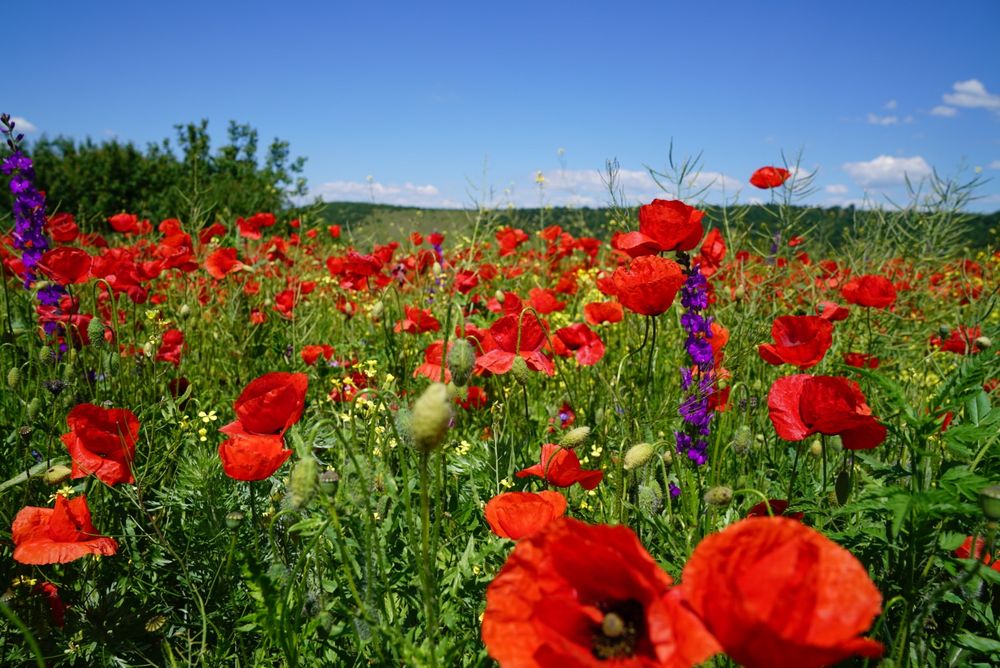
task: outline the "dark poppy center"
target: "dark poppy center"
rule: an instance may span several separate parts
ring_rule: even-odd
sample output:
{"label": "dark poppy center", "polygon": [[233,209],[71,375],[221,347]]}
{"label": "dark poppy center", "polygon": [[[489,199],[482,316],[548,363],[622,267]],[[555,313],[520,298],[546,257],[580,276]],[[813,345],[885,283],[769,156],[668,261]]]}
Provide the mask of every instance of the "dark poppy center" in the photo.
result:
{"label": "dark poppy center", "polygon": [[604,614],[601,624],[595,628],[592,641],[592,653],[600,660],[607,660],[630,657],[635,654],[637,644],[645,631],[644,611],[641,603],[633,599],[599,606]]}

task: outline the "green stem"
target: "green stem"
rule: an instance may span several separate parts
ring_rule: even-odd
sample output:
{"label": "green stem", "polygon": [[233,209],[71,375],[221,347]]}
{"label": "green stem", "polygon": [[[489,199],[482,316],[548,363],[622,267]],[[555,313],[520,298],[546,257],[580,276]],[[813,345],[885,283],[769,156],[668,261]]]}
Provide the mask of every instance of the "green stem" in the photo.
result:
{"label": "green stem", "polygon": [[421,501],[421,569],[423,588],[424,607],[427,626],[427,636],[429,643],[429,666],[437,667],[436,650],[436,641],[437,625],[434,600],[434,588],[432,568],[432,557],[430,547],[430,504],[429,473],[428,468],[430,452],[421,452],[419,462],[420,491]]}

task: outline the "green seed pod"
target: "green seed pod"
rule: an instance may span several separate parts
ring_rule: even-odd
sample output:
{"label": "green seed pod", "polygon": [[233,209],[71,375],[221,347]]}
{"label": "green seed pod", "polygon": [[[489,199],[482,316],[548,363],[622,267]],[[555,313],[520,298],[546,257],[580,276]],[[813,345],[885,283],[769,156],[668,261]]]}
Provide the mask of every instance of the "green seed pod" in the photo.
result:
{"label": "green seed pod", "polygon": [[27,415],[29,419],[34,419],[38,414],[42,406],[41,401],[39,397],[35,397],[28,403],[27,410]]}
{"label": "green seed pod", "polygon": [[662,491],[656,480],[651,480],[649,483],[640,485],[638,489],[637,505],[642,512],[648,515],[658,513],[662,505]]}
{"label": "green seed pod", "polygon": [[727,506],[731,503],[733,496],[733,491],[730,487],[724,486],[717,486],[709,489],[705,492],[704,499],[707,504],[719,507],[723,507]]}
{"label": "green seed pod", "polygon": [[442,444],[446,435],[452,415],[452,408],[449,400],[447,387],[441,383],[432,383],[422,394],[413,405],[410,429],[414,444],[421,452],[430,452]]}
{"label": "green seed pod", "polygon": [[943,338],[948,338],[951,334],[951,328],[946,325],[941,325],[938,330],[939,336]]}
{"label": "green seed pod", "polygon": [[291,470],[289,485],[289,499],[292,507],[297,509],[302,507],[310,501],[314,494],[316,489],[318,473],[318,466],[314,457],[309,456],[299,460]]}
{"label": "green seed pod", "polygon": [[87,335],[89,340],[92,345],[101,345],[104,341],[104,337],[105,327],[103,321],[99,318],[94,316],[88,324],[87,331]]}
{"label": "green seed pod", "polygon": [[817,438],[812,441],[809,446],[809,454],[815,457],[819,457],[822,456],[823,450],[823,445],[821,439]]}
{"label": "green seed pod", "polygon": [[53,359],[53,354],[52,349],[48,346],[42,346],[39,350],[38,354],[40,362],[45,363],[50,363]]}
{"label": "green seed pod", "polygon": [[245,514],[241,511],[235,510],[226,514],[225,521],[227,528],[234,530],[238,528],[245,518]]}
{"label": "green seed pod", "polygon": [[332,494],[336,489],[337,484],[339,481],[339,474],[333,469],[322,471],[318,476],[318,483],[321,490],[327,494]]}
{"label": "green seed pod", "polygon": [[447,355],[447,362],[448,368],[451,373],[453,381],[457,386],[463,387],[467,385],[472,373],[475,363],[475,351],[473,347],[467,339],[462,338],[455,341]]}
{"label": "green seed pod", "polygon": [[737,454],[746,454],[750,450],[753,443],[753,436],[751,428],[747,425],[742,425],[735,431],[731,445],[733,452]]}
{"label": "green seed pod", "polygon": [[43,476],[45,482],[50,485],[58,485],[69,479],[71,472],[71,468],[61,465],[55,465],[46,470]]}
{"label": "green seed pod", "polygon": [[384,312],[385,307],[383,302],[380,300],[373,305],[370,311],[371,320],[376,321],[380,320]]}
{"label": "green seed pod", "polygon": [[562,447],[569,449],[575,448],[584,443],[587,439],[591,431],[588,426],[580,426],[565,432],[559,440],[558,444]]}
{"label": "green seed pod", "polygon": [[979,504],[985,516],[990,520],[995,522],[1000,520],[1000,485],[995,484],[987,487],[980,491],[979,498]]}
{"label": "green seed pod", "polygon": [[182,304],[178,312],[180,318],[186,318],[191,314],[191,310],[188,304]]}
{"label": "green seed pod", "polygon": [[624,470],[632,470],[645,464],[651,459],[655,452],[655,448],[652,444],[643,442],[632,446],[626,453],[624,457]]}
{"label": "green seed pod", "polygon": [[21,376],[20,367],[13,367],[8,371],[7,378],[7,383],[10,389],[15,389],[19,383]]}
{"label": "green seed pod", "polygon": [[408,444],[412,444],[412,413],[408,408],[400,407],[395,416],[395,423],[396,429],[400,437]]}
{"label": "green seed pod", "polygon": [[511,372],[514,378],[519,384],[524,385],[529,381],[530,373],[524,358],[518,356],[515,357],[511,368]]}

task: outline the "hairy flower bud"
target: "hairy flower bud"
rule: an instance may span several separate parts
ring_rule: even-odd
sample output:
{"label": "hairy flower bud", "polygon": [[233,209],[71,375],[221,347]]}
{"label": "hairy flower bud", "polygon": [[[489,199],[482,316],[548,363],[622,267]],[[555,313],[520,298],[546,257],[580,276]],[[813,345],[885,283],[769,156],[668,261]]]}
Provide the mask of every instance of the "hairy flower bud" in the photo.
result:
{"label": "hairy flower bud", "polygon": [[731,445],[733,452],[737,454],[746,454],[750,450],[754,440],[751,428],[747,425],[742,425],[735,431]]}
{"label": "hairy flower bud", "polygon": [[178,313],[181,318],[186,318],[190,315],[191,311],[189,304],[182,304],[180,308]]}
{"label": "hairy flower bud", "polygon": [[579,426],[563,433],[558,443],[563,448],[572,449],[584,443],[588,437],[591,431],[588,426]]}
{"label": "hairy flower bud", "polygon": [[648,515],[658,513],[662,505],[663,492],[656,480],[651,480],[647,483],[641,484],[638,489],[637,504],[639,508],[643,513]]}
{"label": "hairy flower bud", "polygon": [[981,350],[984,350],[992,347],[992,341],[989,337],[985,336],[979,336],[973,342],[976,347]]}
{"label": "hairy flower bud", "polygon": [[71,469],[63,465],[54,465],[46,470],[42,477],[47,485],[58,485],[69,479],[71,474]]}
{"label": "hairy flower bud", "polygon": [[410,429],[414,444],[421,452],[429,452],[441,445],[446,435],[452,415],[452,408],[448,396],[447,386],[442,383],[433,383],[425,390],[413,405]]}
{"label": "hairy flower bud", "polygon": [[1000,485],[994,484],[981,490],[979,496],[979,502],[985,516],[990,520],[994,522],[1000,520]]}
{"label": "hairy flower bud", "polygon": [[720,507],[728,506],[731,502],[733,497],[733,491],[730,487],[724,486],[717,486],[709,489],[705,492],[704,499],[707,504]]}
{"label": "hairy flower bud", "polygon": [[641,466],[648,462],[655,452],[655,447],[649,443],[644,442],[632,446],[626,453],[624,459],[624,470],[632,470]]}
{"label": "hairy flower bud", "polygon": [[448,368],[451,373],[453,381],[457,386],[463,387],[467,385],[472,373],[475,363],[475,351],[471,343],[466,338],[455,340],[447,356],[447,362]]}
{"label": "hairy flower bud", "polygon": [[526,361],[522,357],[518,356],[514,358],[511,368],[511,373],[516,381],[520,384],[523,385],[527,384],[530,374]]}
{"label": "hairy flower bud", "polygon": [[87,330],[87,335],[92,345],[98,345],[104,342],[105,327],[103,322],[99,317],[95,317],[88,323]]}
{"label": "hairy flower bud", "polygon": [[41,401],[38,397],[34,397],[28,404],[27,409],[27,417],[30,419],[34,419],[40,411],[41,407]]}
{"label": "hairy flower bud", "polygon": [[11,368],[8,372],[7,377],[7,383],[10,389],[15,389],[19,383],[21,375],[20,368],[15,366]]}
{"label": "hairy flower bud", "polygon": [[811,456],[818,457],[822,456],[823,450],[823,446],[821,440],[817,438],[812,441],[809,446],[809,452]]}
{"label": "hairy flower bud", "polygon": [[289,500],[292,507],[297,509],[306,505],[311,499],[315,492],[317,482],[318,466],[314,457],[308,456],[299,460],[292,469],[289,482]]}
{"label": "hairy flower bud", "polygon": [[382,316],[384,312],[385,307],[383,301],[380,300],[375,302],[370,310],[370,316],[373,321],[379,320]]}

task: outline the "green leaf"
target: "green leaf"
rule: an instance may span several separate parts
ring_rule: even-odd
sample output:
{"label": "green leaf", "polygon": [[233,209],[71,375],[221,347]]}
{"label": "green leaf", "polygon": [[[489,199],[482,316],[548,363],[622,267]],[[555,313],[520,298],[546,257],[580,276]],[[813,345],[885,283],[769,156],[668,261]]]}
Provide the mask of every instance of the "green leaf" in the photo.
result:
{"label": "green leaf", "polygon": [[957,643],[962,646],[977,651],[987,653],[991,653],[1000,651],[1000,641],[975,635],[968,631],[962,631],[957,638]]}
{"label": "green leaf", "polygon": [[966,535],[962,533],[950,532],[945,532],[940,535],[938,542],[939,546],[943,551],[950,552],[955,550],[964,542]]}

